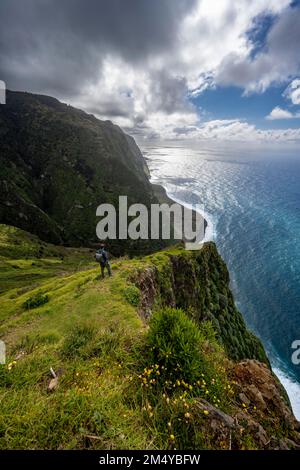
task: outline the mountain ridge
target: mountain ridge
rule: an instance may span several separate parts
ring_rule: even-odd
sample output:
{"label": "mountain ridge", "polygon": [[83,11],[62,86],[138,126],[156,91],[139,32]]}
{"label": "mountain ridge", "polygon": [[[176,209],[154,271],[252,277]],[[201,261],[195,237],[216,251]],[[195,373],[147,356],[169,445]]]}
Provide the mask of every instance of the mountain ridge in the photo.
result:
{"label": "mountain ridge", "polygon": [[[0,178],[0,191],[1,197],[0,222],[17,226],[36,234],[46,241],[76,245],[86,245],[96,241],[96,207],[103,203],[111,203],[117,206],[118,195],[127,195],[129,204],[142,203],[149,207],[152,202],[159,202],[149,180],[149,173],[146,162],[134,140],[110,121],[100,121],[94,116],[62,103],[55,98],[28,93],[7,91],[6,105],[0,108],[1,167]],[[112,245],[117,254],[129,249],[129,241],[118,242],[114,241]],[[150,245],[145,242],[141,247],[141,251],[151,250]],[[161,242],[156,245],[156,249],[165,244]]]}

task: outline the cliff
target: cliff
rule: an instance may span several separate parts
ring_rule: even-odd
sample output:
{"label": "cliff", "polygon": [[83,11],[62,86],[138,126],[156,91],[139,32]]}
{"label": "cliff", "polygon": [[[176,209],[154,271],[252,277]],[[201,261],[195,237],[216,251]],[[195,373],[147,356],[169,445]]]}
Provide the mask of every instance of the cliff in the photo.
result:
{"label": "cliff", "polygon": [[[96,208],[103,203],[112,203],[117,208],[119,195],[128,195],[128,204],[141,203],[149,207],[158,200],[149,181],[147,165],[133,138],[127,135],[117,126],[108,121],[100,121],[93,116],[60,102],[55,98],[27,93],[7,91],[6,105],[0,107],[0,222],[13,225],[38,235],[42,239],[49,242],[85,246],[96,241]],[[133,251],[145,253],[165,246],[166,242],[138,242],[131,246],[130,241],[116,241],[111,242],[115,254]]]}
{"label": "cliff", "polygon": [[202,250],[193,253],[182,250],[173,251],[170,255],[161,254],[156,256],[157,263],[150,269],[144,270],[135,280],[142,293],[140,313],[144,318],[148,318],[153,310],[159,307],[169,306],[183,309],[188,312],[189,317],[197,323],[211,320],[219,340],[224,347],[229,357],[236,360],[246,358],[253,358],[269,364],[261,342],[252,333],[248,331],[242,316],[235,306],[234,299],[229,287],[229,275],[226,265],[218,253],[215,244],[211,242],[205,244]]}
{"label": "cliff", "polygon": [[[95,267],[90,250],[59,247],[45,243],[33,235],[13,227],[0,226],[0,271],[1,291],[0,336],[7,346],[7,364],[0,366],[0,448],[5,449],[83,449],[287,449],[300,447],[300,426],[293,415],[284,390],[271,371],[262,344],[247,329],[241,315],[235,307],[230,289],[227,269],[213,243],[205,244],[199,252],[188,252],[178,246],[141,258],[132,259],[120,258],[112,261],[113,277],[99,280],[99,267]],[[56,379],[51,375],[50,367],[56,372]]]}

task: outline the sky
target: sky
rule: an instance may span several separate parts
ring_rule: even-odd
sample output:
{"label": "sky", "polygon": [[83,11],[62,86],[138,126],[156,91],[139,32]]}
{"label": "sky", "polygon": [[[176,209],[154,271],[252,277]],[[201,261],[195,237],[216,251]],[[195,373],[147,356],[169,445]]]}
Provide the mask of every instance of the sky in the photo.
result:
{"label": "sky", "polygon": [[223,140],[247,142],[300,143],[300,1],[287,0],[73,0],[0,0],[0,80],[4,80],[8,89],[48,94],[95,115],[99,118],[111,120],[140,141],[165,140]]}

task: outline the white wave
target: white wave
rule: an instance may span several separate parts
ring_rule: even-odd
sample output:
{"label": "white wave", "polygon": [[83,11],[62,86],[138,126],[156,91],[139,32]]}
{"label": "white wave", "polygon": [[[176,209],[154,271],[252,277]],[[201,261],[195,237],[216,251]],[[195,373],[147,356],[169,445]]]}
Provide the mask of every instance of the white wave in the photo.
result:
{"label": "white wave", "polygon": [[275,367],[274,366],[273,371],[276,375],[284,387],[289,397],[293,411],[294,414],[297,419],[300,420],[300,383],[295,380],[294,380],[283,371],[280,369]]}
{"label": "white wave", "polygon": [[202,242],[215,241],[216,237],[215,226],[215,224],[213,223],[211,215],[210,215],[206,212],[205,211],[198,208],[198,206],[196,210],[195,205],[187,203],[173,196],[171,192],[170,194],[167,189],[164,187],[165,191],[166,189],[167,196],[175,202],[192,210],[195,210],[206,220],[207,224],[205,232],[205,235]]}

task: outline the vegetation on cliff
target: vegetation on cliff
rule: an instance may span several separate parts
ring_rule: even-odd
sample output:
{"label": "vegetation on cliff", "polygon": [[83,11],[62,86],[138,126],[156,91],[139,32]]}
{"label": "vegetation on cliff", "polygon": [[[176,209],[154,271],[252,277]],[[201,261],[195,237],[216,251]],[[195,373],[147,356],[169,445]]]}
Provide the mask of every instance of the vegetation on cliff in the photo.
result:
{"label": "vegetation on cliff", "polygon": [[234,359],[253,358],[268,363],[264,349],[260,341],[247,329],[242,316],[235,306],[234,299],[229,287],[229,275],[226,265],[218,253],[214,243],[206,243],[202,250],[191,253],[180,248],[174,250],[158,253],[156,257],[156,263],[145,271],[143,267],[140,274],[138,270],[132,280],[141,287],[144,293],[141,303],[141,314],[147,316],[153,309],[159,306],[171,306],[183,309],[197,323],[205,321],[211,321],[217,334],[218,339],[223,345],[228,356]]}
{"label": "vegetation on cliff", "polygon": [[228,273],[213,244],[207,244],[198,252],[187,252],[179,246],[146,257],[132,259],[120,258],[113,262],[114,277],[101,280],[89,250],[58,247],[41,242],[38,238],[13,227],[0,226],[0,267],[1,293],[0,336],[7,344],[8,356],[7,364],[0,366],[0,448],[61,449],[85,448],[106,449],[142,448],[175,449],[215,448],[220,449],[295,448],[300,445],[299,425],[293,416],[280,385],[271,373],[261,344],[246,328],[241,316],[234,306],[228,283]]}
{"label": "vegetation on cliff", "polygon": [[[158,202],[153,188],[149,181],[146,163],[133,138],[127,135],[117,126],[108,121],[100,121],[93,116],[60,102],[55,98],[27,93],[7,91],[6,105],[0,107],[0,135],[1,139],[0,160],[0,222],[16,226],[38,235],[43,240],[57,244],[61,243],[78,246],[88,246],[89,243],[97,241],[95,229],[97,224],[96,209],[101,203],[111,203],[118,208],[118,197],[125,194],[128,198],[128,204],[141,203],[149,207],[151,203]],[[111,243],[112,250],[117,255],[127,252],[146,253],[166,245],[160,241],[144,241],[116,240]]]}

